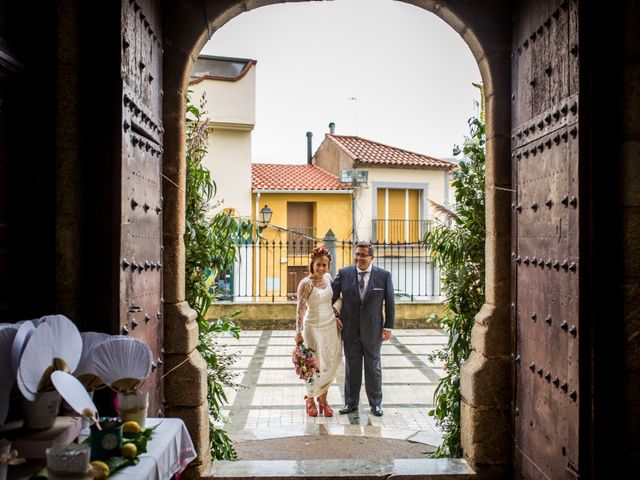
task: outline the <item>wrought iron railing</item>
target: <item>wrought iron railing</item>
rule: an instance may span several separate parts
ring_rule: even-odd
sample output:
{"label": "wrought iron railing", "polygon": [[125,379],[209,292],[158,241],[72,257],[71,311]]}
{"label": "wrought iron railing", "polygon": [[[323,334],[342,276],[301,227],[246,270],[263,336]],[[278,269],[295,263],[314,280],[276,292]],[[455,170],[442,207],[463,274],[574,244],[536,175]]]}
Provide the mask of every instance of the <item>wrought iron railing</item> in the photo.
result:
{"label": "wrought iron railing", "polygon": [[[220,299],[238,302],[278,302],[296,299],[296,292],[299,281],[308,274],[309,253],[316,246],[323,243],[318,240],[304,239],[299,241],[285,242],[270,241],[250,242],[238,245],[238,260],[234,266],[233,271],[218,279],[217,283]],[[438,271],[433,265],[428,247],[421,243],[373,243],[375,250],[375,265],[390,271],[392,275],[397,301],[437,300],[440,296],[440,276]],[[344,266],[353,264],[352,242],[337,242],[332,253],[335,272]]]}
{"label": "wrought iron railing", "polygon": [[374,242],[389,243],[412,243],[421,242],[429,227],[429,222],[425,220],[384,219],[372,219],[372,237]]}
{"label": "wrought iron railing", "polygon": [[310,254],[315,245],[316,244],[311,241],[316,238],[315,235],[316,231],[314,227],[290,227],[287,231],[288,254]]}

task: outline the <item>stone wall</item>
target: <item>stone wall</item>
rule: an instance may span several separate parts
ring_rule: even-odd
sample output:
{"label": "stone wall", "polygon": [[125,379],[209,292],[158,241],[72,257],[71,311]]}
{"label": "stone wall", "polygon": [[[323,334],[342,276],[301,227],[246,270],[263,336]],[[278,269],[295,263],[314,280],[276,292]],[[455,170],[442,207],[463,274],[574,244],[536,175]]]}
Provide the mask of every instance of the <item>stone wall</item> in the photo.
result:
{"label": "stone wall", "polygon": [[[207,314],[207,319],[211,321],[228,316],[238,310],[242,312],[236,321],[244,330],[269,329],[280,330],[295,329],[296,302],[268,303],[234,303],[220,302],[212,305]],[[396,303],[396,315],[395,328],[436,328],[440,326],[437,320],[429,317],[433,315],[441,317],[445,315],[445,306],[440,303]]]}

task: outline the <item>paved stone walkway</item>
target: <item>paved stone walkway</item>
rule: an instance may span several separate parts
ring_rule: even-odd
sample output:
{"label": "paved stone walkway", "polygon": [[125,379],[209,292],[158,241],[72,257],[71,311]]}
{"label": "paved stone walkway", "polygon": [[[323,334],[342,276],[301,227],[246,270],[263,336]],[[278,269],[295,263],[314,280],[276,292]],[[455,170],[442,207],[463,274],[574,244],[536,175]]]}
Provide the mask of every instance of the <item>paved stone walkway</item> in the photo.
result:
{"label": "paved stone walkway", "polygon": [[[220,338],[220,343],[227,346],[228,351],[237,353],[239,357],[233,368],[243,386],[239,391],[227,390],[229,404],[225,429],[234,441],[241,459],[305,459],[326,458],[326,448],[320,449],[312,448],[314,443],[327,442],[327,436],[334,436],[333,458],[362,458],[358,453],[363,437],[388,439],[386,452],[373,448],[373,455],[388,455],[392,458],[419,458],[441,443],[441,435],[428,411],[432,406],[434,389],[443,372],[442,365],[428,361],[425,355],[441,348],[447,338],[439,329],[396,329],[391,340],[382,346],[383,386],[383,417],[370,416],[364,386],[361,391],[360,412],[340,416],[336,410],[343,404],[344,369],[341,364],[336,380],[329,390],[328,398],[335,411],[334,417],[309,417],[305,414],[304,403],[305,385],[295,374],[291,360],[294,332],[290,330],[243,331],[240,340],[227,337]],[[298,446],[302,436],[309,448],[293,448],[285,439],[297,439]],[[265,441],[270,441],[269,448],[265,449]]]}

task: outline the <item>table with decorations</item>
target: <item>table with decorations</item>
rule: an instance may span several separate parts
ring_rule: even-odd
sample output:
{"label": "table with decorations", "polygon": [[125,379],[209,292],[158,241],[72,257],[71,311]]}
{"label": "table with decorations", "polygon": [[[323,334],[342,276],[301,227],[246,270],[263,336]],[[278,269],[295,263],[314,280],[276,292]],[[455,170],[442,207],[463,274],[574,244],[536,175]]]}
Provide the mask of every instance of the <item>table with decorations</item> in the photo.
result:
{"label": "table with decorations", "polygon": [[[176,418],[147,418],[148,394],[143,387],[152,370],[152,354],[147,342],[130,337],[94,332],[79,332],[74,323],[63,315],[51,315],[37,319],[8,324],[0,324],[0,479],[47,479],[84,480],[106,478],[164,480],[179,475],[196,457],[194,446],[183,421]],[[94,391],[110,388],[115,403],[116,417],[101,416],[93,400]]]}

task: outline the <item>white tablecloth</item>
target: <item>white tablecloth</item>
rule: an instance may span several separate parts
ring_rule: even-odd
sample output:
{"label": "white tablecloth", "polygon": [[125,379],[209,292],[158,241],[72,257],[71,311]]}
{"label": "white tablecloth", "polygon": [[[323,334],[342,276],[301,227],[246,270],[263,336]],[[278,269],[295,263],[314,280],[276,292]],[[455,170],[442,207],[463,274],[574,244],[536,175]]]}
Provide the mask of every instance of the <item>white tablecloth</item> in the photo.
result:
{"label": "white tablecloth", "polygon": [[139,456],[140,461],[138,465],[125,467],[109,477],[115,480],[131,479],[140,480],[167,480],[177,473],[182,472],[192,460],[197,457],[192,441],[182,420],[175,418],[147,418],[146,423],[147,428],[160,423],[154,431],[151,439],[147,445],[147,452]]}

